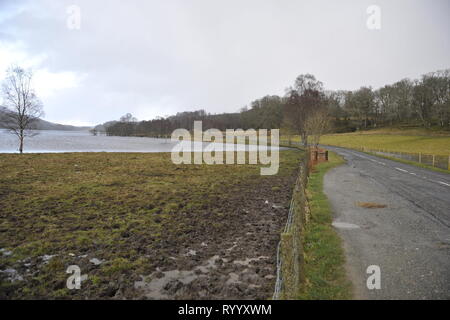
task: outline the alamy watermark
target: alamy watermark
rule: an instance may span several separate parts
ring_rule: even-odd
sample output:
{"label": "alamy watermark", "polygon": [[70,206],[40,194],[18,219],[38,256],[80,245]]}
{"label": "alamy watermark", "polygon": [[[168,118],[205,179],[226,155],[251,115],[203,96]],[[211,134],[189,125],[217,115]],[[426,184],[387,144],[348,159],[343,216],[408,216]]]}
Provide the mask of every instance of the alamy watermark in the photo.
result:
{"label": "alamy watermark", "polygon": [[371,5],[366,9],[366,13],[369,15],[366,22],[366,25],[369,30],[380,30],[381,28],[381,10],[380,6],[376,5]]}
{"label": "alamy watermark", "polygon": [[80,30],[81,28],[81,9],[79,6],[75,5],[70,5],[72,6],[67,7],[66,12],[67,14],[66,25],[69,30]]}
{"label": "alamy watermark", "polygon": [[[270,147],[268,144],[268,129],[262,129],[257,130],[251,129],[246,130],[238,129],[227,129],[225,133],[217,129],[209,129],[203,132],[202,127],[202,121],[194,121],[193,137],[187,129],[177,129],[171,134],[171,142],[178,142],[172,149],[171,156],[173,164],[206,164],[210,165],[217,164],[257,164],[268,165],[268,167],[261,167],[260,172],[261,175],[274,175],[278,173],[279,165],[279,129],[274,129],[270,130]],[[204,142],[209,143],[205,147]]]}
{"label": "alamy watermark", "polygon": [[377,265],[371,265],[367,267],[366,273],[371,275],[367,278],[366,285],[369,290],[379,289],[377,290],[381,289],[381,270],[379,266]]}
{"label": "alamy watermark", "polygon": [[81,270],[79,266],[77,265],[70,265],[65,272],[72,275],[67,278],[66,285],[69,290],[77,289],[81,289],[81,282],[85,280],[89,277],[85,274],[86,275],[81,275]]}

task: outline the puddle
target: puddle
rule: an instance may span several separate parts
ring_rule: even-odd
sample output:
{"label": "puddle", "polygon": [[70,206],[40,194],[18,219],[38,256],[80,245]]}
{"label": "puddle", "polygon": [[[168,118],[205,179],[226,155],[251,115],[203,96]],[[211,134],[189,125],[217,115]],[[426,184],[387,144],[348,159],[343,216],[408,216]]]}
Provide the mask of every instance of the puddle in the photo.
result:
{"label": "puddle", "polygon": [[248,266],[251,262],[258,261],[264,259],[269,259],[269,257],[265,256],[259,256],[261,257],[253,258],[248,258],[244,260],[236,260],[232,262],[235,264],[237,264],[243,266]]}
{"label": "puddle", "polygon": [[0,254],[1,253],[3,254],[1,255],[8,256],[12,255],[12,251],[6,250],[5,248],[1,248],[0,250]]}
{"label": "puddle", "polygon": [[226,280],[226,284],[230,285],[231,284],[238,284],[242,283],[239,279],[239,275],[235,273],[234,274],[233,272],[228,274],[229,277],[227,281]]}
{"label": "puddle", "polygon": [[185,255],[186,256],[195,256],[197,254],[196,250],[192,250],[192,249],[188,251]]}
{"label": "puddle", "polygon": [[241,285],[246,282],[248,288],[259,288],[259,276],[247,268],[251,263],[269,259],[267,256],[261,256],[254,258],[248,258],[240,260],[232,260],[220,257],[219,255],[214,255],[202,264],[190,270],[178,270],[160,271],[159,269],[148,276],[141,276],[140,280],[134,282],[134,288],[142,291],[145,296],[150,299],[173,299],[178,296],[183,296],[185,289],[190,290],[186,286],[199,279],[203,281],[211,276],[211,272],[216,269],[224,263],[232,263],[245,270],[231,272],[226,275],[224,285],[233,289],[237,285]]}
{"label": "puddle", "polygon": [[358,225],[349,223],[341,222],[336,222],[336,221],[332,223],[332,226],[339,229],[359,229],[360,227]]}
{"label": "puddle", "polygon": [[10,268],[4,270],[0,270],[0,273],[5,273],[6,275],[7,280],[8,280],[11,282],[22,281],[24,280],[22,276],[17,272],[17,270]]}
{"label": "puddle", "polygon": [[[217,268],[216,263],[220,257],[217,254],[206,261],[205,265],[198,266],[191,270],[173,270],[162,272],[156,272],[146,277],[141,275],[141,280],[134,283],[134,288],[142,290],[145,292],[145,296],[150,299],[166,299],[173,298],[174,294],[184,285],[186,285],[199,278],[206,277],[206,274],[211,270]],[[162,275],[158,278],[157,274]]]}
{"label": "puddle", "polygon": [[[170,298],[169,293],[170,287],[174,287],[177,282],[184,284],[188,284],[202,275],[196,275],[194,271],[188,271],[172,270],[170,271],[162,272],[163,276],[160,278],[158,278],[151,276],[148,278],[155,278],[148,282],[147,283],[147,278],[142,276],[140,281],[135,281],[134,285],[135,289],[140,289],[144,291],[147,298],[154,299],[166,299]],[[174,286],[170,286],[171,283],[174,283]]]}
{"label": "puddle", "polygon": [[93,258],[88,261],[97,266],[103,263],[104,261],[97,258]]}

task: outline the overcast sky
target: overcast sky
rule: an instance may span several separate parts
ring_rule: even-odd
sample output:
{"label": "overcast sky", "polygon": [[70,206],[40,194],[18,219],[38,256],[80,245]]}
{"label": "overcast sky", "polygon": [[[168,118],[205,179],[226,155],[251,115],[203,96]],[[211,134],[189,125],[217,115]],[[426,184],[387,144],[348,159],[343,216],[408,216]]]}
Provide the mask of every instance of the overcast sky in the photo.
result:
{"label": "overcast sky", "polygon": [[[35,75],[35,87],[44,104],[45,120],[74,125],[95,124],[118,118],[129,111],[140,120],[169,115],[181,111],[203,109],[210,113],[235,112],[255,99],[268,94],[282,95],[300,73],[312,73],[329,89],[356,89],[363,85],[375,88],[407,77],[416,78],[425,73],[450,67],[450,0],[367,1],[363,0],[313,0],[159,0],[155,1],[91,0],[0,0],[0,79],[4,78],[6,68],[12,63],[33,68]],[[370,30],[367,26],[367,7],[377,4],[381,10],[381,30]],[[74,26],[73,11],[67,9],[74,4],[81,10],[80,29],[68,28]]]}

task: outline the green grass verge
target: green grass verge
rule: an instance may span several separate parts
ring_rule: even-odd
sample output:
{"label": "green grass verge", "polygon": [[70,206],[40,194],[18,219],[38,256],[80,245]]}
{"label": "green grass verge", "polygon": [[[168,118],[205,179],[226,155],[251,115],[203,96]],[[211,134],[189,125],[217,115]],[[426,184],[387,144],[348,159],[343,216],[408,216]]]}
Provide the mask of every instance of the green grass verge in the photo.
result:
{"label": "green grass verge", "polygon": [[333,217],[332,210],[327,198],[323,192],[323,177],[328,170],[341,164],[345,161],[334,153],[330,153],[329,162],[322,163],[316,166],[310,175],[307,192],[311,211],[311,217],[305,229],[304,241],[306,286],[304,291],[300,293],[299,298],[304,299],[323,300],[350,299],[352,296],[351,284],[347,278],[344,266],[345,261],[345,257],[340,238],[331,225]]}

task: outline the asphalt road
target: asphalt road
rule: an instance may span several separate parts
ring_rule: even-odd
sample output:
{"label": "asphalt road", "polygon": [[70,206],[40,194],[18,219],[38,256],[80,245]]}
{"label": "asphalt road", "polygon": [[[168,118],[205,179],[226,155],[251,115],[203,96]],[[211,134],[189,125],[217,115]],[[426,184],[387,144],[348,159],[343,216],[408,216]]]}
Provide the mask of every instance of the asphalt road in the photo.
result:
{"label": "asphalt road", "polygon": [[[450,299],[450,174],[436,172],[347,149],[334,147],[325,147],[345,157],[346,164],[331,170],[325,175],[324,188],[334,210],[334,225],[342,239],[346,256],[346,268],[354,286],[355,299]],[[369,290],[366,283],[368,277],[367,268],[372,265],[380,266],[381,275],[381,288]],[[372,209],[361,207],[359,202],[373,202],[387,207]]]}

